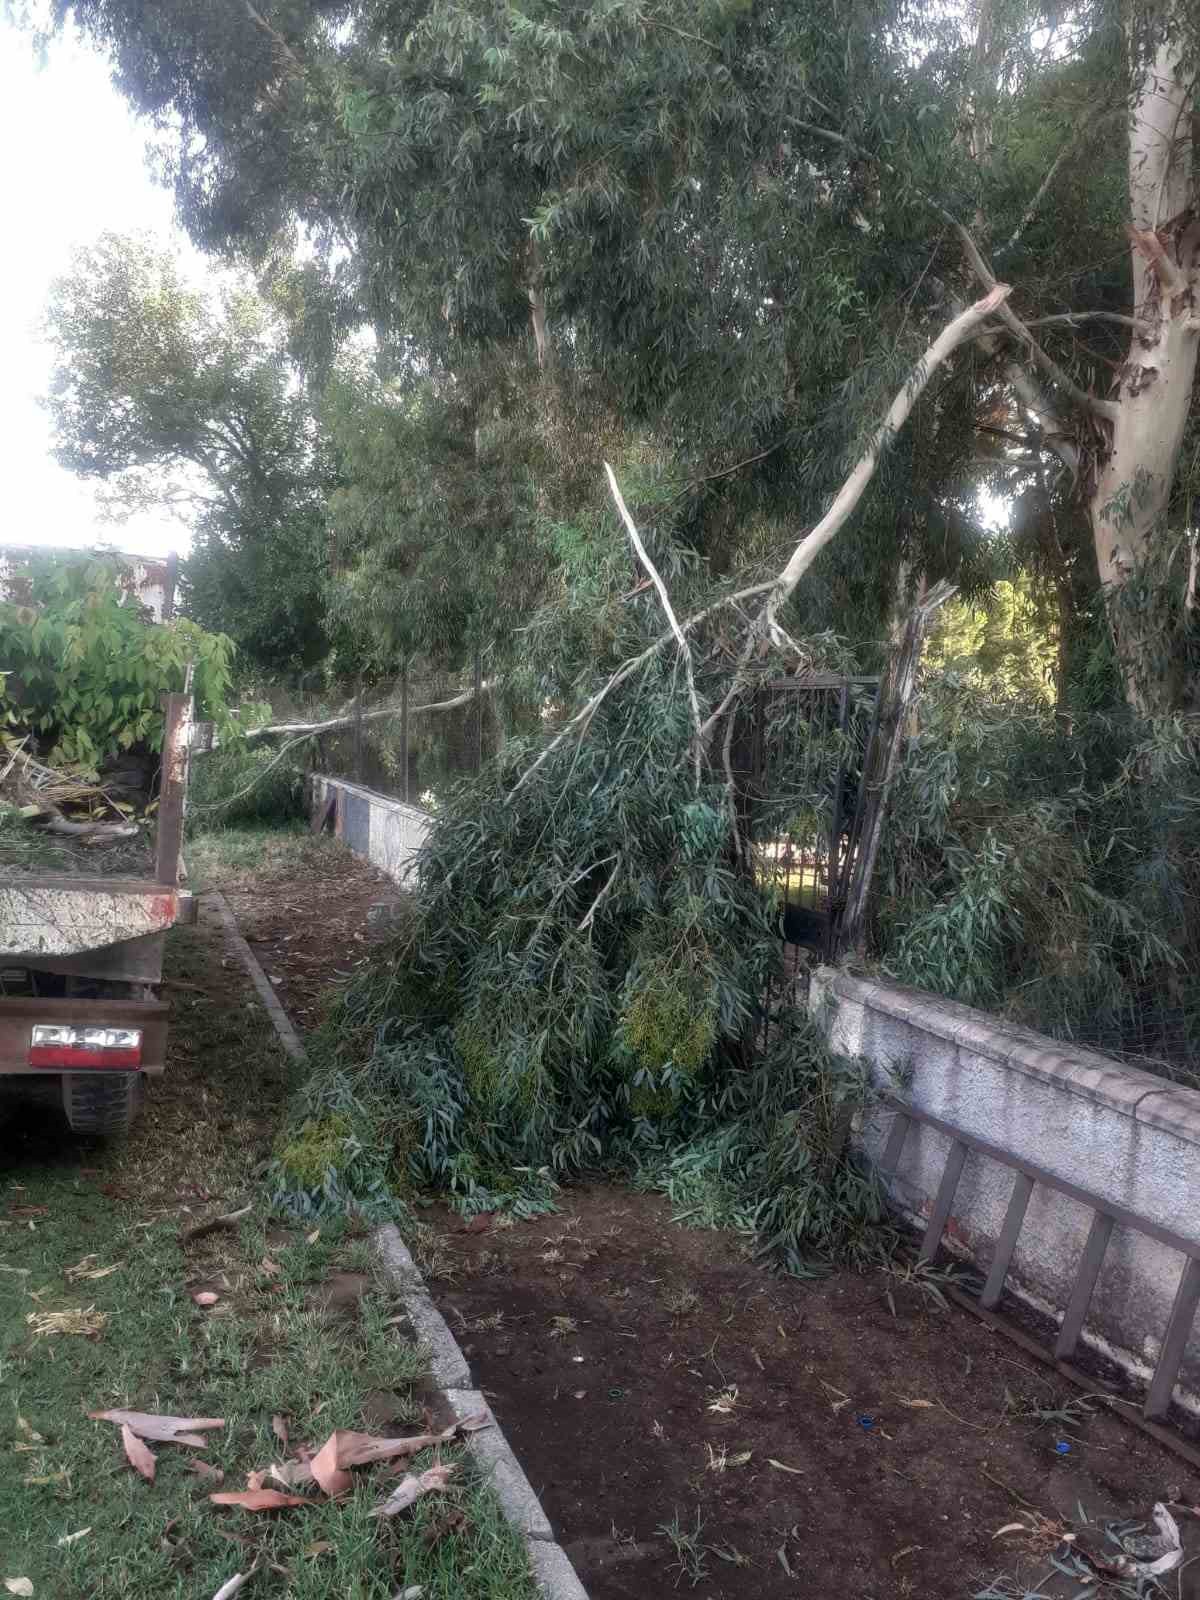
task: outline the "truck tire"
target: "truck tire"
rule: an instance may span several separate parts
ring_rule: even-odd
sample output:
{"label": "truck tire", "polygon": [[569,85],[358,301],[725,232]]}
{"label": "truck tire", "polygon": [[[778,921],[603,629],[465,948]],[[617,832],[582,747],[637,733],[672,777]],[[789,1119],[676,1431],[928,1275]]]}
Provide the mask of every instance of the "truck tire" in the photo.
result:
{"label": "truck tire", "polygon": [[121,1135],[129,1131],[141,1108],[144,1097],[144,1078],[140,1072],[111,1072],[65,1073],[62,1080],[63,1107],[72,1132],[104,1136]]}

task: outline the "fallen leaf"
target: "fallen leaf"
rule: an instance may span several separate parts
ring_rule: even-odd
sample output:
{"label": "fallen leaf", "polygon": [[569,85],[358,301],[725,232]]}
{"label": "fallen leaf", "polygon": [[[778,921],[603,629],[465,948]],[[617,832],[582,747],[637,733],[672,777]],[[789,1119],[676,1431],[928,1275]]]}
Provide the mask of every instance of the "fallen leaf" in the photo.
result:
{"label": "fallen leaf", "polygon": [[138,1437],[159,1442],[183,1444],[202,1448],[209,1442],[196,1430],[224,1428],[224,1419],[193,1417],[189,1418],[115,1409],[87,1414],[91,1419],[109,1421],[118,1426],[128,1426]]}
{"label": "fallen leaf", "polygon": [[286,1420],[280,1415],[273,1415],[272,1420],[272,1430],[284,1449],[286,1450],[289,1440],[289,1432]]}
{"label": "fallen leaf", "polygon": [[264,1468],[248,1472],[246,1476],[246,1487],[250,1490],[258,1490],[263,1488],[267,1472]]}
{"label": "fallen leaf", "polygon": [[221,1296],[212,1291],[199,1291],[192,1294],[192,1299],[199,1307],[210,1307],[216,1304]]}
{"label": "fallen leaf", "polygon": [[33,1429],[30,1423],[23,1416],[17,1415],[16,1420],[17,1428],[31,1444],[43,1443],[44,1439],[42,1435]]}
{"label": "fallen leaf", "polygon": [[406,1476],[386,1500],[374,1508],[370,1515],[374,1517],[391,1517],[408,1508],[425,1494],[444,1490],[455,1469],[453,1463],[431,1467],[418,1477],[413,1475]]}
{"label": "fallen leaf", "polygon": [[185,1469],[212,1482],[219,1484],[225,1479],[223,1470],[199,1458],[191,1457],[185,1462]]}
{"label": "fallen leaf", "polygon": [[792,1466],[788,1465],[774,1458],[768,1458],[768,1465],[773,1468],[797,1475],[802,1475],[805,1470]]}
{"label": "fallen leaf", "polygon": [[56,1540],[56,1547],[67,1547],[91,1533],[92,1530],[90,1526],[79,1530],[73,1533],[64,1535]]}
{"label": "fallen leaf", "polygon": [[156,1462],[154,1454],[142,1440],[134,1432],[128,1424],[124,1424],[120,1430],[125,1453],[130,1463],[147,1482],[154,1482]]}
{"label": "fallen leaf", "polygon": [[402,1438],[379,1438],[366,1434],[342,1430],[333,1436],[337,1442],[336,1465],[341,1468],[364,1465],[381,1460],[414,1455],[436,1444],[448,1442],[458,1430],[456,1426],[437,1434],[429,1433]]}
{"label": "fallen leaf", "polygon": [[293,1488],[313,1481],[313,1474],[309,1461],[293,1461],[280,1464],[273,1464],[268,1470],[268,1475],[287,1488]]}
{"label": "fallen leaf", "polygon": [[8,1215],[15,1218],[29,1218],[45,1216],[49,1214],[49,1207],[44,1205],[19,1204],[10,1206],[8,1210]]}
{"label": "fallen leaf", "polygon": [[1027,1533],[1030,1531],[1023,1522],[1012,1522],[1002,1526],[995,1531],[991,1537],[993,1540],[1010,1533],[1016,1532]]}
{"label": "fallen leaf", "polygon": [[752,1456],[752,1451],[747,1450],[728,1457],[725,1465],[730,1468],[743,1466],[751,1460]]}
{"label": "fallen leaf", "polygon": [[29,1597],[34,1595],[34,1588],[31,1580],[26,1577],[19,1577],[5,1580],[5,1587],[8,1592],[14,1595]]}
{"label": "fallen leaf", "polygon": [[495,1218],[495,1211],[490,1211],[477,1214],[464,1224],[462,1231],[470,1233],[481,1233],[487,1231]]}
{"label": "fallen leaf", "polygon": [[270,1257],[264,1257],[260,1265],[260,1271],[265,1275],[272,1278],[278,1278],[282,1273],[282,1267]]}
{"label": "fallen leaf", "polygon": [[252,1511],[264,1511],[296,1505],[311,1504],[304,1497],[286,1494],[277,1490],[261,1488],[257,1490],[233,1491],[210,1494],[208,1498],[213,1504],[236,1506]]}
{"label": "fallen leaf", "polygon": [[306,1243],[313,1245],[319,1240],[321,1231],[319,1227],[306,1234]]}
{"label": "fallen leaf", "polygon": [[312,1476],[325,1494],[331,1498],[337,1498],[343,1495],[350,1489],[352,1482],[351,1474],[339,1465],[339,1431],[335,1430],[309,1464]]}
{"label": "fallen leaf", "polygon": [[252,1567],[248,1572],[237,1574],[220,1587],[213,1597],[213,1600],[230,1600],[253,1575],[256,1569]]}
{"label": "fallen leaf", "polygon": [[927,1399],[898,1397],[901,1405],[910,1409],[936,1409],[936,1403]]}
{"label": "fallen leaf", "polygon": [[333,1549],[332,1542],[324,1540],[318,1540],[307,1546],[302,1553],[308,1558],[315,1558]]}

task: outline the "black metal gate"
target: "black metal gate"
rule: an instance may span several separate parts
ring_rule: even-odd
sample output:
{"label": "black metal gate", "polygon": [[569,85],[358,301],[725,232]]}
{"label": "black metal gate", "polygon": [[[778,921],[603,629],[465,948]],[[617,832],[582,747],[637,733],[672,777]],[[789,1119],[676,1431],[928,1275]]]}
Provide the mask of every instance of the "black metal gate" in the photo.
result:
{"label": "black metal gate", "polygon": [[878,726],[880,679],[873,677],[813,674],[765,681],[751,692],[746,725],[738,742],[743,756],[741,825],[748,869],[777,906],[790,968],[802,969],[809,954],[830,960],[840,953],[843,921],[863,828],[872,809],[866,783]]}

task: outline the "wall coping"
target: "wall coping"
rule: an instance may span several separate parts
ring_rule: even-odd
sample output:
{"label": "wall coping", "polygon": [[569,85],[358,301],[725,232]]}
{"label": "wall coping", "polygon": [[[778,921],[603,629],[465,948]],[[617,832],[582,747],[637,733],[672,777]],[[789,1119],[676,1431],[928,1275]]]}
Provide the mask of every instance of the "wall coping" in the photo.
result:
{"label": "wall coping", "polygon": [[1094,1051],[1064,1043],[957,1002],[897,984],[861,977],[824,965],[814,973],[815,998],[829,993],[913,1026],[995,1062],[1146,1125],[1156,1127],[1189,1144],[1200,1147],[1200,1093]]}
{"label": "wall coping", "polygon": [[314,780],[328,786],[333,786],[365,800],[372,805],[427,823],[432,820],[432,813],[420,807],[333,775],[316,772],[311,775]]}

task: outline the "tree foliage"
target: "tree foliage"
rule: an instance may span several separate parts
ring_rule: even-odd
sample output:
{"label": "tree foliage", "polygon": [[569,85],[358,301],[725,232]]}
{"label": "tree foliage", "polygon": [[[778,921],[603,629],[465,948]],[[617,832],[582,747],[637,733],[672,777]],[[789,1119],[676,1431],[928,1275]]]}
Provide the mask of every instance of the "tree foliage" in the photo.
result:
{"label": "tree foliage", "polygon": [[238,724],[228,715],[234,648],[227,636],[207,633],[188,619],[156,624],[140,604],[119,558],[97,555],[82,563],[48,556],[31,562],[20,577],[20,599],[0,599],[0,725],[9,741],[29,736],[52,764],[69,764],[93,773],[105,759],[138,746],[159,750],[163,734],[162,695],[183,691],[189,665],[198,716],[214,720],[227,739],[235,736]]}
{"label": "tree foliage", "polygon": [[281,328],[252,288],[230,285],[215,303],[187,286],[175,258],[138,239],[107,235],[77,254],[72,269],[52,290],[46,325],[55,359],[49,403],[58,461],[70,470],[103,483],[110,508],[119,516],[149,505],[171,509],[191,524],[193,549],[182,576],[185,606],[196,621],[234,637],[250,662],[277,668],[311,666],[328,648],[323,625],[326,570],[324,500],[334,474],[303,387],[288,359]]}

